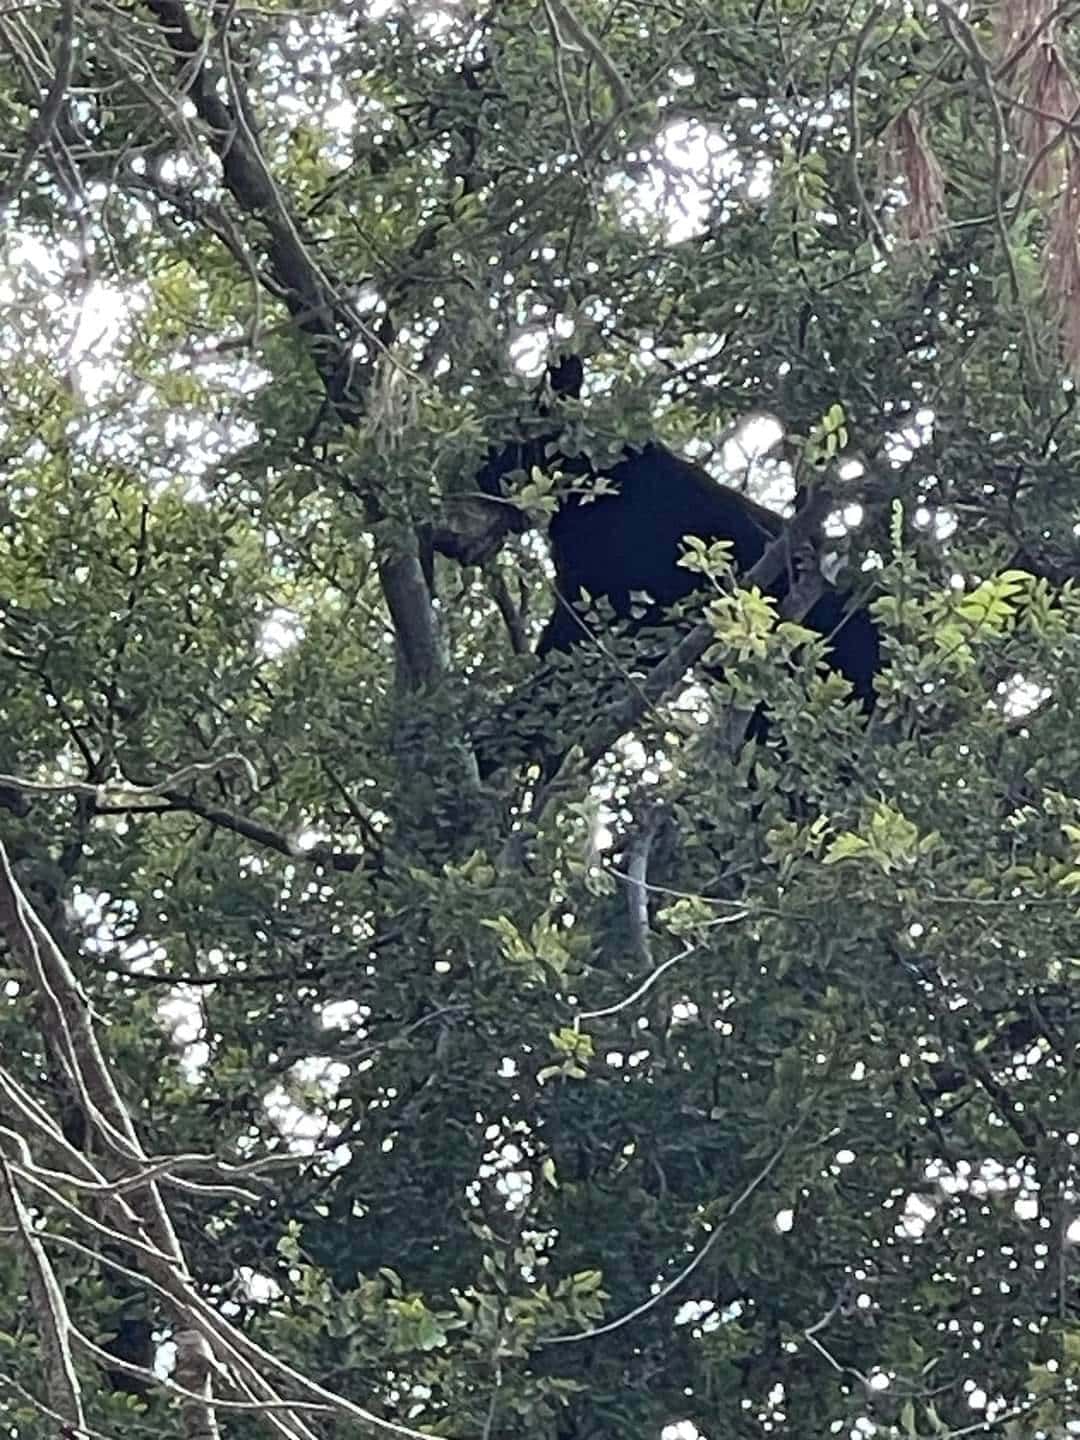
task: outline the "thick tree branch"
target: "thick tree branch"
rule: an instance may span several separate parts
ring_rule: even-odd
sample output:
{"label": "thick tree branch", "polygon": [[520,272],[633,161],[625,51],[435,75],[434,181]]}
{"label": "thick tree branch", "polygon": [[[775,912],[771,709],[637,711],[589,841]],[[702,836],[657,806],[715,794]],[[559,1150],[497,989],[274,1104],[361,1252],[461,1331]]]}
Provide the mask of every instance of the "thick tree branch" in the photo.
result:
{"label": "thick tree branch", "polygon": [[[251,109],[228,51],[227,36],[222,35],[222,58],[232,106],[220,97],[206,62],[204,44],[181,0],[147,0],[185,77],[188,96],[208,130],[210,141],[221,161],[225,185],[243,211],[260,222],[267,233],[266,251],[275,293],[280,296],[309,343],[312,356],[332,406],[345,425],[360,425],[365,413],[359,375],[370,381],[369,368],[357,365],[352,351],[361,335],[389,364],[402,368],[318,262],[262,154],[251,121]],[[433,684],[442,672],[442,657],[431,594],[415,546],[389,550],[379,568],[386,598],[404,659],[403,678],[412,689]],[[382,518],[377,497],[367,491],[363,497],[370,521]]]}
{"label": "thick tree branch", "polygon": [[[301,847],[285,833],[236,812],[202,802],[195,796],[169,791],[162,796],[168,803],[168,811],[189,813],[205,820],[215,827],[230,831],[289,858],[302,858],[308,862],[338,872],[351,873],[370,861],[371,857],[363,852],[338,850],[324,845]],[[151,807],[129,807],[125,813],[137,813]],[[109,807],[103,807],[98,813],[109,813]],[[113,813],[118,813],[121,807],[112,807]]]}
{"label": "thick tree branch", "polygon": [[418,553],[392,548],[379,562],[378,571],[398,642],[400,660],[398,673],[407,690],[431,687],[444,671],[444,656],[433,617],[430,592]]}

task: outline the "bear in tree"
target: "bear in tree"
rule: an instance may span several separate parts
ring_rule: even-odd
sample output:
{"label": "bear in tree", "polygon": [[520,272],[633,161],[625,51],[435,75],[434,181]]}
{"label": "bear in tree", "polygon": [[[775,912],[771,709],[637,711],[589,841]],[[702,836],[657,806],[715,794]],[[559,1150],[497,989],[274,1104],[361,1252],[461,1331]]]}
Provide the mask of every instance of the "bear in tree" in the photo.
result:
{"label": "bear in tree", "polygon": [[[549,537],[556,574],[556,604],[538,645],[538,654],[568,650],[588,640],[592,632],[577,605],[583,592],[608,602],[617,616],[637,627],[661,624],[666,612],[708,583],[703,576],[680,565],[684,537],[691,534],[706,542],[730,541],[735,572],[747,573],[784,528],[782,519],[658,443],[625,451],[622,459],[608,470],[593,470],[583,457],[559,459],[556,435],[512,444],[491,455],[476,479],[481,490],[502,495],[507,474],[537,465],[560,469],[575,479],[574,493],[564,498],[549,527]],[[851,597],[827,586],[801,622],[828,639],[831,664],[850,681],[856,696],[868,710],[874,703],[873,679],[881,666],[880,633],[866,609],[852,607]],[[583,378],[580,358],[570,355],[549,368],[548,381],[552,394],[577,398]],[[655,604],[631,619],[633,593],[647,591]],[[610,484],[610,491],[593,500],[584,493],[592,479],[601,477]],[[785,572],[769,591],[778,600],[790,589],[792,576]]]}

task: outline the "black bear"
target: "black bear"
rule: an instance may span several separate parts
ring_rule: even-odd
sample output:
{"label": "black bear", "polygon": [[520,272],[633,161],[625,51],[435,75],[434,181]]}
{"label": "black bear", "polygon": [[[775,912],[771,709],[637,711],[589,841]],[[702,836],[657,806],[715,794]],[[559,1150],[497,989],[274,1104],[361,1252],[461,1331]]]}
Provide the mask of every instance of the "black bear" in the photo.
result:
{"label": "black bear", "polygon": [[[565,499],[551,522],[549,536],[556,573],[556,605],[538,645],[538,654],[569,649],[586,639],[590,631],[574,606],[584,589],[593,598],[605,598],[619,617],[630,618],[633,592],[647,592],[656,603],[634,621],[637,625],[660,624],[665,612],[703,586],[703,576],[678,564],[687,534],[707,542],[730,541],[735,572],[747,573],[783,529],[783,519],[654,442],[627,455],[606,473],[612,491],[594,500],[576,492]],[[828,638],[832,665],[850,681],[857,696],[869,710],[874,702],[873,679],[881,664],[879,631],[864,608],[849,608],[850,598],[828,587],[803,618],[802,623]],[[786,572],[769,590],[779,600],[788,590],[791,576]]]}
{"label": "black bear", "polygon": [[[586,640],[591,632],[575,605],[584,589],[592,598],[606,600],[619,618],[630,620],[634,592],[648,592],[655,604],[634,618],[634,628],[662,623],[665,611],[703,587],[705,578],[679,564],[684,537],[691,534],[706,542],[730,541],[735,571],[748,572],[783,529],[783,519],[656,442],[624,451],[624,458],[608,470],[593,470],[584,456],[559,457],[557,436],[548,435],[513,443],[492,454],[477,476],[478,487],[487,494],[503,495],[506,476],[518,469],[528,473],[533,466],[556,468],[575,479],[575,491],[564,499],[550,524],[549,536],[556,573],[557,603],[538,645],[538,654],[568,650]],[[850,681],[857,696],[868,710],[874,702],[873,680],[881,665],[880,634],[865,608],[851,608],[850,597],[828,586],[803,618],[803,624],[828,638],[832,665]],[[581,359],[570,355],[549,368],[547,379],[551,394],[576,398],[582,383]],[[610,482],[610,491],[595,499],[582,492],[598,476]],[[787,572],[769,590],[777,600],[791,587]]]}

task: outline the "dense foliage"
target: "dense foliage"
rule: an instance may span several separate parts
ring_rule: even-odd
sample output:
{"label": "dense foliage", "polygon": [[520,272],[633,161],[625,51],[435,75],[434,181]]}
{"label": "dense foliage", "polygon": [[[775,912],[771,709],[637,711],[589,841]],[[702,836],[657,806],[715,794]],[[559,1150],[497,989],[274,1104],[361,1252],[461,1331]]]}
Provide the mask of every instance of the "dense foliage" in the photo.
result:
{"label": "dense foliage", "polygon": [[[0,302],[0,835],[19,885],[74,967],[145,1153],[282,1162],[239,1188],[197,1176],[167,1193],[195,1289],[276,1356],[380,1418],[457,1440],[861,1435],[1064,1434],[1076,1411],[1080,1007],[1071,989],[1080,950],[1080,598],[1074,590],[1080,447],[1070,370],[1080,357],[1080,60],[1069,5],[581,0],[185,5],[182,0],[38,0],[0,15],[6,180]],[[825,479],[833,497],[828,556],[880,618],[889,662],[869,724],[809,645],[711,556],[716,665],[625,717],[639,636],[565,658],[545,680],[529,651],[552,604],[543,530],[565,481],[537,467],[502,505],[476,491],[487,448],[556,429],[599,463],[652,434],[775,505]],[[38,1227],[76,1330],[140,1366],[168,1363],[178,1312],[75,1181],[72,1161],[3,1094],[0,1139],[26,1223],[0,1194],[0,1400],[14,1435],[54,1434],[26,1226]],[[49,1029],[49,995],[8,944],[0,1080],[37,1100],[104,1176],[133,1173]],[[91,1426],[112,1436],[182,1430],[177,1400],[71,1346]],[[581,402],[545,395],[544,362],[570,350],[586,361]],[[220,1411],[226,1432],[302,1434],[279,1415]],[[733,746],[731,719],[767,697],[768,742]],[[541,731],[548,771],[527,752]]]}

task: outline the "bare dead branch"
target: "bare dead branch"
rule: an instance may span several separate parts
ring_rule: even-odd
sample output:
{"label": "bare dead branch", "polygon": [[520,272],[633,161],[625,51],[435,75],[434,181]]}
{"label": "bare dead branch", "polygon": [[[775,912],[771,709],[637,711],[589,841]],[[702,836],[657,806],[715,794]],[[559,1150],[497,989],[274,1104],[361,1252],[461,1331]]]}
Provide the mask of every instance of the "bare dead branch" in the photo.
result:
{"label": "bare dead branch", "polygon": [[[42,1245],[56,1243],[76,1249],[157,1295],[174,1317],[178,1328],[202,1335],[214,1363],[192,1391],[198,1411],[184,1418],[190,1434],[213,1439],[217,1432],[213,1398],[204,1390],[211,1373],[222,1374],[241,1397],[258,1405],[269,1423],[285,1440],[316,1440],[297,1411],[323,1405],[372,1434],[424,1440],[422,1432],[386,1419],[324,1388],[257,1344],[234,1326],[196,1289],[152,1171],[154,1164],[142,1148],[96,1036],[89,1004],[66,960],[18,886],[4,848],[0,844],[0,932],[33,983],[43,1009],[46,1042],[62,1065],[89,1117],[115,1153],[146,1168],[139,1187],[107,1194],[103,1203],[112,1225],[97,1219],[46,1181],[33,1163],[24,1137],[14,1136],[16,1151],[27,1163],[20,1166],[20,1176],[79,1226],[136,1253],[137,1271],[81,1243],[72,1234],[35,1231]],[[67,1143],[52,1118],[0,1067],[0,1092],[33,1133],[71,1158],[74,1174],[106,1184],[106,1178],[89,1159]],[[300,1398],[294,1405],[279,1393],[270,1375],[287,1384]]]}
{"label": "bare dead branch", "polygon": [[45,1250],[35,1232],[16,1185],[8,1159],[0,1155],[0,1223],[12,1228],[17,1238],[17,1247],[23,1258],[30,1300],[40,1335],[43,1374],[48,1403],[74,1430],[81,1430],[84,1422],[80,1384],[72,1361],[69,1336],[70,1322],[63,1294]]}

